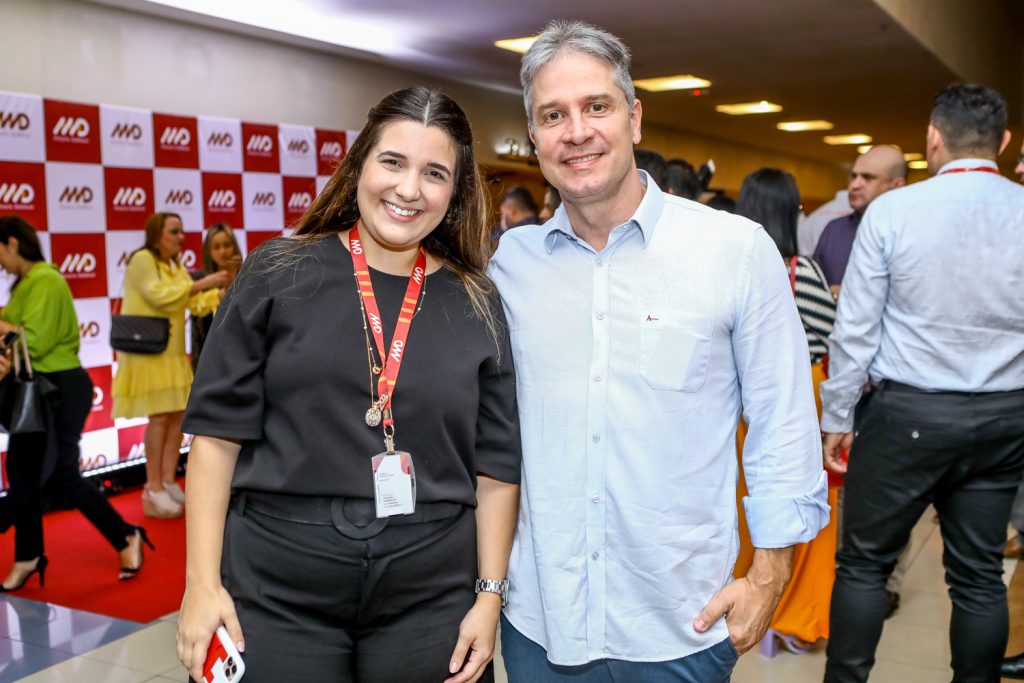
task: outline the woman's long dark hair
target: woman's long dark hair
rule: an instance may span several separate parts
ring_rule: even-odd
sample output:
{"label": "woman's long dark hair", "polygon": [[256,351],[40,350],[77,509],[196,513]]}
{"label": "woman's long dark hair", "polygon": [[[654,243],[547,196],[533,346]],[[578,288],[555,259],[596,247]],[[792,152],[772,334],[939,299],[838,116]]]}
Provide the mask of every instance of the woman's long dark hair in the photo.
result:
{"label": "woman's long dark hair", "polygon": [[[37,233],[33,226],[19,216],[15,215],[0,216],[0,239],[5,245],[9,243],[11,236],[17,240],[18,248],[18,254],[27,261],[34,263],[46,260],[41,248]],[[12,285],[12,290],[20,283],[21,279],[19,276]]]}
{"label": "woman's long dark hair", "polygon": [[360,218],[357,202],[357,186],[365,163],[388,125],[406,120],[441,129],[451,140],[456,151],[453,191],[447,212],[441,223],[423,240],[422,247],[462,279],[474,308],[494,333],[494,317],[488,297],[493,288],[484,271],[491,250],[489,229],[485,223],[487,213],[487,199],[475,161],[471,126],[463,110],[448,96],[436,90],[418,86],[396,91],[386,96],[368,112],[366,124],[349,151],[320,194],[296,225],[296,236],[309,236],[338,233],[348,229]]}
{"label": "woman's long dark hair", "polygon": [[791,174],[776,168],[761,168],[747,175],[742,184],[736,209],[736,213],[761,224],[777,246],[782,256],[787,259],[798,254],[797,241],[797,225],[800,208],[800,197],[795,179]]}

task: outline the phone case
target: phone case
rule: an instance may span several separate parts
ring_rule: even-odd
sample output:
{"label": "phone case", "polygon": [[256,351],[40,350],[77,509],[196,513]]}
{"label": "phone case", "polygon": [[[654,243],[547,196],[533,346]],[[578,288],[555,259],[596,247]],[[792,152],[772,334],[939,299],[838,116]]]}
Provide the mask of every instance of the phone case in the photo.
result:
{"label": "phone case", "polygon": [[203,683],[237,683],[243,676],[245,669],[244,663],[235,646],[225,628],[222,626],[217,629],[212,639],[203,668]]}

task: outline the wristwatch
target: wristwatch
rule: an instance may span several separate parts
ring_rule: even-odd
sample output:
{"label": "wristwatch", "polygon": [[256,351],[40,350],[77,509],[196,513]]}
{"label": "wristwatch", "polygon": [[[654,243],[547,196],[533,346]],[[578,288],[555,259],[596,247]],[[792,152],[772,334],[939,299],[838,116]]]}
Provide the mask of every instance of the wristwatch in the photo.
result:
{"label": "wristwatch", "polygon": [[494,593],[500,595],[502,608],[508,605],[509,584],[508,578],[502,580],[486,579],[477,579],[475,585],[475,593],[485,592]]}

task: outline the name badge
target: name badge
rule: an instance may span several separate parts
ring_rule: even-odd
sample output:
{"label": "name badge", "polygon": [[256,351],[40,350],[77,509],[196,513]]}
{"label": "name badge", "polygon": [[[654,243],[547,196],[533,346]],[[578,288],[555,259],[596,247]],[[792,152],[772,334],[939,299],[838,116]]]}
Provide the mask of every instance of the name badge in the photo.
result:
{"label": "name badge", "polygon": [[412,514],[415,509],[416,491],[414,470],[411,455],[403,450],[391,453],[380,453],[372,458],[375,494],[376,516],[380,518],[396,515]]}

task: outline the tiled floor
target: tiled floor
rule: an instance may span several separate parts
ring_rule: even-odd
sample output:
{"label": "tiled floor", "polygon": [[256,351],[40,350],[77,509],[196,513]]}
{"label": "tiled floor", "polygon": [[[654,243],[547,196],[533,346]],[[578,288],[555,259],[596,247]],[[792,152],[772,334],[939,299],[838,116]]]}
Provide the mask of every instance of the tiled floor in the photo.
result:
{"label": "tiled floor", "polygon": [[[0,683],[19,680],[37,683],[138,683],[146,681],[185,681],[187,677],[174,655],[175,613],[149,624],[138,624],[24,600],[11,596],[0,596]],[[930,511],[914,529],[913,561],[903,588],[901,608],[885,626],[871,683],[938,683],[950,680],[948,632],[950,609],[941,563],[942,543]],[[801,656],[784,653],[770,660],[753,650],[742,657],[733,676],[735,683],[816,683],[821,680],[825,661],[823,649]],[[1008,561],[1005,579],[1008,583],[1016,566]],[[498,683],[507,683],[504,671],[499,664]]]}

